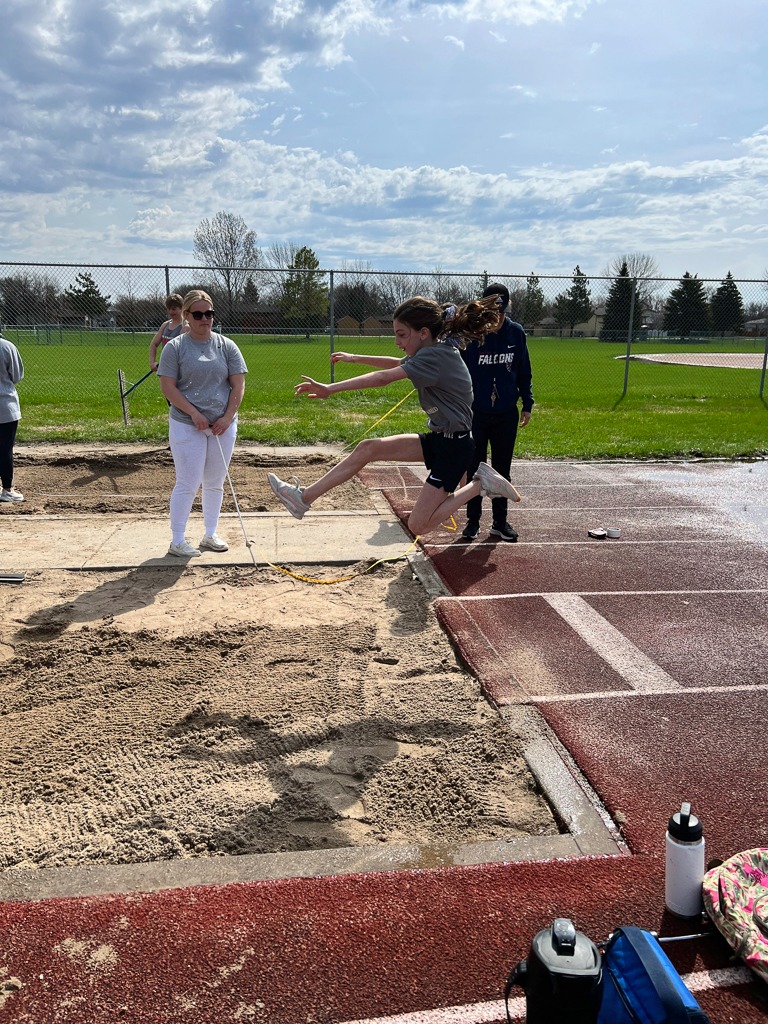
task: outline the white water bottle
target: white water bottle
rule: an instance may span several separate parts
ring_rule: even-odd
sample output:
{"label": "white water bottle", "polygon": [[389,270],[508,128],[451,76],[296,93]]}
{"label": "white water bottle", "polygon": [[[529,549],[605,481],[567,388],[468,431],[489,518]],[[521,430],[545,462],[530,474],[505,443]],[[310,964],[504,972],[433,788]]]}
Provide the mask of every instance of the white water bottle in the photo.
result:
{"label": "white water bottle", "polygon": [[666,836],[665,904],[668,910],[679,917],[695,917],[702,913],[702,883],[705,870],[705,844],[701,822],[691,811],[691,803],[683,802],[680,810],[670,817]]}

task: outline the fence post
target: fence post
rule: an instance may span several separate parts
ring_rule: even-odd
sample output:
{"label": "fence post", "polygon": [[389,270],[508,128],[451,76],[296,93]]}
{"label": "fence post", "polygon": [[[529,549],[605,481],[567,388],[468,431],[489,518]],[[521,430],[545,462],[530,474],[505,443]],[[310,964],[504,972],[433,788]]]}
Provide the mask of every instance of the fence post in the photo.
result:
{"label": "fence post", "polygon": [[762,369],[759,393],[760,397],[762,398],[764,394],[764,389],[766,374],[766,367],[768,363],[768,322],[766,325],[766,336],[763,357]]}
{"label": "fence post", "polygon": [[169,268],[167,265],[164,267],[165,277],[165,295],[167,296],[171,294],[170,289]]}
{"label": "fence post", "polygon": [[636,293],[636,279],[633,278],[631,282],[631,298],[629,320],[625,366],[624,383],[622,397],[627,396],[629,368],[633,335],[633,327]]}
{"label": "fence post", "polygon": [[[330,355],[334,353],[335,330],[334,286],[334,272],[332,269],[329,273],[330,278],[329,287],[329,307],[330,329],[330,337],[329,341],[330,347]],[[335,365],[329,356],[330,366],[330,381],[332,384],[335,380]]]}

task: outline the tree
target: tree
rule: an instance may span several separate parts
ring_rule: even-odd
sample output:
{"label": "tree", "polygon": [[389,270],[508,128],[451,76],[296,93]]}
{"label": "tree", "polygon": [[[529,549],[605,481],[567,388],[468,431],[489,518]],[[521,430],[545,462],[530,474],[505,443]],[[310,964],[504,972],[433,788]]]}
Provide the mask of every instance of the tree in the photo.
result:
{"label": "tree", "polygon": [[412,275],[401,273],[393,273],[385,274],[381,273],[378,278],[378,286],[383,302],[383,308],[390,312],[394,310],[405,300],[413,296],[421,294],[428,294],[430,284],[419,274]]}
{"label": "tree", "polygon": [[76,275],[74,283],[64,291],[63,298],[68,307],[75,313],[82,315],[85,320],[90,321],[106,312],[109,306],[110,296],[105,296],[101,294],[91,274],[87,272],[81,272]]}
{"label": "tree", "polygon": [[61,301],[57,283],[46,276],[40,277],[28,272],[19,274],[0,278],[0,322],[10,325],[37,325],[53,323],[59,321]]}
{"label": "tree", "polygon": [[363,261],[343,261],[340,270],[336,273],[334,281],[334,315],[336,322],[347,315],[361,324],[369,315],[379,312],[383,307],[383,300],[378,285],[377,276],[372,272],[370,263]]}
{"label": "tree", "polygon": [[632,296],[633,290],[633,282],[626,261],[621,266],[619,274],[611,285],[606,302],[605,311],[599,336],[600,341],[616,342],[626,340],[629,328],[630,316],[633,312],[633,335],[640,321],[640,313],[636,296],[633,310]]}
{"label": "tree", "polygon": [[729,271],[724,279],[711,298],[710,309],[713,330],[720,332],[722,338],[725,334],[739,334],[743,328],[745,320],[743,299],[740,292]]}
{"label": "tree", "polygon": [[626,264],[629,278],[636,280],[636,315],[638,323],[642,321],[642,310],[652,308],[652,298],[662,285],[661,274],[657,261],[653,256],[640,252],[634,252],[614,257],[607,265],[604,270],[602,276],[606,278],[616,278],[620,276],[622,266]]}
{"label": "tree", "polygon": [[245,283],[241,296],[241,305],[245,307],[252,307],[258,304],[259,300],[259,293],[257,283],[251,275]]}
{"label": "tree", "polygon": [[692,333],[700,333],[709,329],[709,315],[706,295],[703,284],[696,275],[692,276],[689,272],[685,272],[678,286],[672,290],[666,303],[664,311],[663,328],[684,340]]}
{"label": "tree", "polygon": [[531,272],[527,279],[526,286],[526,291],[520,324],[532,328],[542,319],[545,302],[544,292],[541,288],[538,276]]}
{"label": "tree", "polygon": [[288,323],[295,327],[303,329],[308,339],[312,330],[320,330],[324,328],[328,314],[328,294],[325,274],[319,271],[319,262],[314,252],[306,246],[297,250],[290,266],[288,275],[284,282],[283,295],[281,301],[282,312]]}
{"label": "tree", "polygon": [[553,314],[558,323],[562,326],[567,326],[572,337],[575,325],[589,320],[593,312],[588,279],[581,271],[579,265],[575,265],[572,285],[564,292],[555,297]]}
{"label": "tree", "polygon": [[262,264],[262,255],[256,244],[256,232],[249,230],[243,218],[232,213],[219,211],[212,220],[205,219],[200,222],[193,236],[193,253],[198,262],[211,272],[223,294],[226,319],[231,322],[234,309],[241,299],[246,285],[253,278],[252,271]]}

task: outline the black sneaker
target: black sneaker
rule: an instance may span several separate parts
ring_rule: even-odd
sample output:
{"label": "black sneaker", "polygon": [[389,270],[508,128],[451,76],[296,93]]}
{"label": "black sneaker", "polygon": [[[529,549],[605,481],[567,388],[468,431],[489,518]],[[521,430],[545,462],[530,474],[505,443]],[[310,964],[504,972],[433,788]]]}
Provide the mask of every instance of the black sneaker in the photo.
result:
{"label": "black sneaker", "polygon": [[462,538],[469,540],[475,539],[479,532],[479,521],[469,520],[466,525],[462,533]]}
{"label": "black sneaker", "polygon": [[513,543],[518,541],[518,533],[512,529],[510,525],[506,522],[502,523],[493,523],[489,533],[492,535],[498,537],[505,541]]}

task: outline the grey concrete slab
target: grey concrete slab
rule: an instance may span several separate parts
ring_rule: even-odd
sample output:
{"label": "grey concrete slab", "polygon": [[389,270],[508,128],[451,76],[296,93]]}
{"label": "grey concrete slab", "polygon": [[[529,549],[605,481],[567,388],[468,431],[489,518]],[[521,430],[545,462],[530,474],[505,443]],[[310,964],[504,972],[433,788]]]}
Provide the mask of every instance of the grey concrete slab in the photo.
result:
{"label": "grey concrete slab", "polygon": [[[405,554],[412,541],[393,514],[369,513],[316,513],[300,522],[285,514],[243,514],[243,520],[251,548],[247,546],[237,515],[221,516],[219,533],[230,545],[229,551],[221,553],[206,552],[188,562],[201,566],[275,563],[308,564],[349,564],[370,559],[395,558]],[[10,516],[3,519],[3,569],[16,572],[49,569],[111,569],[143,566],[179,564],[178,559],[168,555],[169,530],[167,517],[93,515],[89,516]],[[187,535],[196,543],[204,533],[201,516],[191,516]]]}

